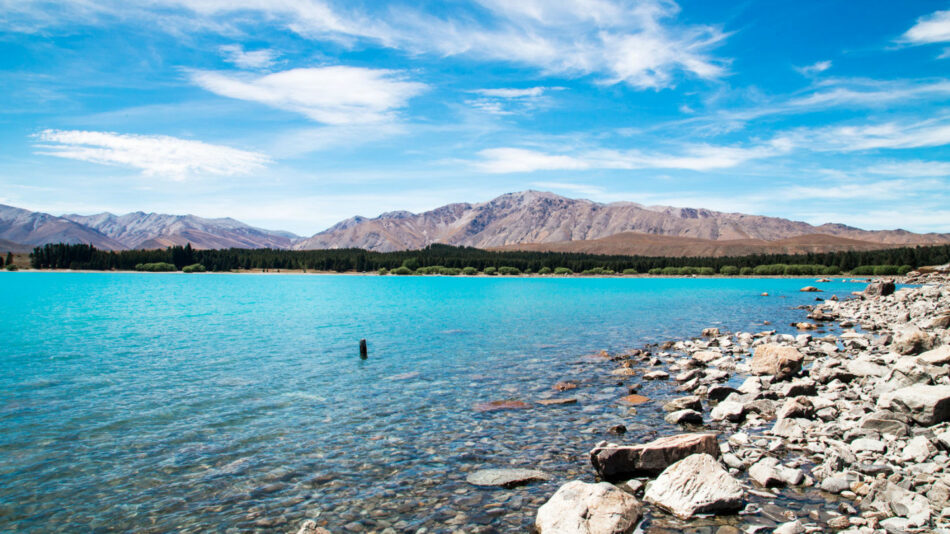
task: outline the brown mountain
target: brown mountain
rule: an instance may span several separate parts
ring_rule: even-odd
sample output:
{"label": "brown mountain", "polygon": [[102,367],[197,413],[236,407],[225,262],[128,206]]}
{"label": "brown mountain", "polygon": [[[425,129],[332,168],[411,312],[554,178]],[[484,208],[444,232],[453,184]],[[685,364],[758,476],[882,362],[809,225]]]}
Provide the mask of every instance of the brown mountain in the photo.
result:
{"label": "brown mountain", "polygon": [[0,254],[4,254],[8,252],[17,253],[24,253],[31,252],[33,248],[32,246],[22,244],[3,239],[0,239]]}
{"label": "brown mountain", "polygon": [[71,214],[62,217],[91,228],[108,236],[130,249],[153,249],[190,243],[195,249],[247,248],[262,248],[287,249],[300,237],[288,232],[266,230],[250,226],[234,219],[228,218],[207,219],[191,215],[171,215],[152,213],[135,212],[123,215],[104,213],[87,216]]}
{"label": "brown mountain", "polygon": [[[417,249],[433,243],[439,243],[488,248],[541,243],[580,242],[597,240],[627,232],[719,242],[758,240],[765,242],[818,234],[892,246],[921,244],[950,243],[950,234],[916,234],[902,230],[882,231],[867,231],[839,224],[814,225],[780,218],[688,208],[650,207],[630,202],[604,204],[582,199],[570,199],[546,192],[526,191],[503,195],[488,202],[451,204],[424,213],[390,212],[375,218],[353,217],[294,245],[295,249],[360,248],[381,251]],[[822,247],[836,248],[838,244],[825,243]]]}
{"label": "brown mountain", "polygon": [[120,250],[127,247],[96,230],[62,217],[54,216],[46,213],[34,212],[0,204],[0,238],[25,245],[34,246],[53,243],[90,244],[98,248],[108,250]]}
{"label": "brown mountain", "polygon": [[893,248],[892,244],[870,242],[823,234],[812,234],[771,241],[756,239],[722,240],[721,241],[674,236],[669,236],[631,232],[622,233],[594,240],[508,245],[491,250],[520,250],[550,252],[679,257],[709,257],[740,256],[756,254],[797,254],[836,251],[861,251]]}

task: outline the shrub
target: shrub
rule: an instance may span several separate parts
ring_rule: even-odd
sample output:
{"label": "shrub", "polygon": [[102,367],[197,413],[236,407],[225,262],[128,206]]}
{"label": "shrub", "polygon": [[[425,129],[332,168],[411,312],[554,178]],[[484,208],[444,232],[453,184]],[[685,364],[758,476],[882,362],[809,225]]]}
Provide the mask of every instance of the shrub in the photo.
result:
{"label": "shrub", "polygon": [[822,270],[821,274],[826,275],[837,275],[841,273],[840,267],[835,265],[831,266],[825,266]]}
{"label": "shrub", "polygon": [[719,272],[723,275],[732,276],[739,274],[740,271],[738,267],[733,265],[725,265],[720,268]]}
{"label": "shrub", "polygon": [[420,261],[416,258],[409,258],[403,261],[402,266],[412,271],[417,270],[420,266]]}
{"label": "shrub", "polygon": [[754,269],[750,267],[742,267],[740,270],[740,275],[750,275],[754,274]]}
{"label": "shrub", "polygon": [[909,265],[904,264],[906,265],[901,265],[898,269],[898,273],[902,275],[904,275],[914,269]]}
{"label": "shrub", "polygon": [[497,270],[494,266],[489,266],[484,269],[483,272],[486,275],[493,276],[497,274]]}
{"label": "shrub", "polygon": [[388,269],[384,268],[380,268],[377,272],[378,275],[385,275],[389,274],[389,273]]}
{"label": "shrub", "polygon": [[556,275],[570,275],[574,273],[571,269],[564,267],[558,267],[554,269],[553,273]]}
{"label": "shrub", "polygon": [[449,276],[456,276],[462,273],[460,268],[454,268],[444,267],[440,270],[439,274]]}
{"label": "shrub", "polygon": [[787,265],[783,264],[771,264],[767,265],[757,265],[753,270],[754,275],[765,275],[769,276],[784,275],[786,271]]}
{"label": "shrub", "polygon": [[540,269],[539,269],[537,274],[542,275],[547,275],[552,273],[553,272],[551,268],[545,266]]}
{"label": "shrub", "polygon": [[497,269],[498,274],[503,275],[520,275],[521,271],[515,267],[503,266]]}
{"label": "shrub", "polygon": [[134,267],[136,271],[154,272],[168,272],[177,271],[174,265],[169,263],[163,262],[156,262],[154,263],[146,263],[138,264]]}
{"label": "shrub", "polygon": [[636,269],[632,268],[627,268],[622,271],[623,276],[624,275],[635,275],[639,274]]}
{"label": "shrub", "polygon": [[182,267],[182,272],[187,273],[201,273],[206,272],[205,266],[199,263],[198,263]]}
{"label": "shrub", "polygon": [[662,268],[652,268],[648,270],[648,274],[653,275],[661,275],[663,270]]}
{"label": "shrub", "polygon": [[9,264],[4,268],[8,271],[12,271],[10,272],[17,271],[18,271],[18,266],[14,264]]}
{"label": "shrub", "polygon": [[391,271],[391,274],[398,275],[409,275],[413,274],[413,270],[409,269],[407,266],[403,265]]}
{"label": "shrub", "polygon": [[463,274],[469,276],[476,275],[479,271],[475,268],[470,266],[466,266],[468,267],[463,268],[461,272]]}
{"label": "shrub", "polygon": [[600,267],[596,267],[594,268],[588,269],[581,272],[582,275],[611,275],[616,273],[612,270]]}
{"label": "shrub", "polygon": [[668,266],[661,269],[661,274],[669,276],[675,276],[683,274],[682,270],[678,267]]}
{"label": "shrub", "polygon": [[711,267],[700,267],[699,270],[698,274],[705,276],[709,276],[714,275],[716,274],[715,270]]}
{"label": "shrub", "polygon": [[899,266],[893,265],[880,265],[874,267],[873,274],[876,275],[898,275]]}

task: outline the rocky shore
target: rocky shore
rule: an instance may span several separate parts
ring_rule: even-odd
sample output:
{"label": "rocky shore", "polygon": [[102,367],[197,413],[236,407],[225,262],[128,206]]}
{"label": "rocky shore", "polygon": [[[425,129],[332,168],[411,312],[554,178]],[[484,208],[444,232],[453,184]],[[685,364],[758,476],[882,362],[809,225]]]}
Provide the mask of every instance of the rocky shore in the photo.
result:
{"label": "rocky shore", "polygon": [[[755,514],[757,506],[749,497],[779,498],[783,492],[810,490],[827,494],[834,508],[816,507],[801,516],[790,510],[784,512],[786,521],[776,526],[756,525],[754,520],[742,526],[745,532],[795,533],[829,531],[853,533],[950,532],[950,284],[944,274],[913,275],[906,281],[923,286],[896,290],[894,281],[877,281],[849,300],[820,299],[798,328],[806,332],[823,323],[837,322],[843,330],[839,335],[779,334],[773,332],[724,334],[708,328],[702,338],[666,344],[661,352],[639,351],[616,358],[622,369],[647,369],[641,377],[670,375],[684,395],[665,404],[668,422],[681,424],[692,432],[634,444],[602,442],[590,452],[590,461],[601,483],[568,482],[537,512],[536,529],[542,534],[622,534],[633,529],[648,506],[684,519],[713,514]],[[736,389],[722,384],[730,375],[748,376]],[[722,526],[718,533],[740,532],[735,526]]]}
{"label": "rocky shore", "polygon": [[[726,333],[710,327],[698,337],[611,355],[609,376],[623,383],[628,395],[618,400],[634,413],[641,404],[655,402],[641,394],[645,384],[667,381],[679,396],[662,401],[666,422],[683,430],[654,440],[626,439],[623,424],[605,430],[616,437],[599,443],[589,452],[588,477],[567,482],[538,505],[534,528],[541,534],[600,534],[696,532],[704,534],[842,532],[849,533],[950,532],[950,278],[945,273],[913,274],[897,282],[915,285],[899,289],[891,279],[872,282],[864,291],[842,298],[820,292],[821,280],[801,290],[815,293],[817,303],[800,312],[808,318],[792,324],[798,335],[767,331]],[[471,472],[467,481],[474,486],[509,488],[551,479],[546,472],[527,469],[500,469]],[[572,405],[573,382],[560,382],[553,387],[563,398],[547,401],[543,405]],[[299,534],[328,533],[310,521],[300,528]]]}

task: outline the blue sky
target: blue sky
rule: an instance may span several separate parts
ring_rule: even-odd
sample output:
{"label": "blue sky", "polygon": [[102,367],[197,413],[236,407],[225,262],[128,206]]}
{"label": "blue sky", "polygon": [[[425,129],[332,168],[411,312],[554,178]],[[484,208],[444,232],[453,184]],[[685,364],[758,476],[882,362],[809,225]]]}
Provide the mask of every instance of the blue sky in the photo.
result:
{"label": "blue sky", "polygon": [[904,228],[919,231],[950,231],[950,1],[838,1],[492,0],[421,2],[302,0],[0,0],[0,203],[56,213],[151,211],[233,217],[256,225],[310,235],[346,217],[403,209],[420,211],[451,202],[487,200],[505,192],[538,189],[605,202],[620,200],[781,216],[813,223],[841,222],[869,229]]}

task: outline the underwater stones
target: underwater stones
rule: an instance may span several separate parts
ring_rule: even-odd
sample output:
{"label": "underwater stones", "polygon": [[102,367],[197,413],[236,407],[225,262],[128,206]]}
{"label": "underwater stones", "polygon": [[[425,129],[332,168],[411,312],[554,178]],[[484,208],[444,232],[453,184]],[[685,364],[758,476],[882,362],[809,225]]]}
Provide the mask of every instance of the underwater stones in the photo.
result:
{"label": "underwater stones", "polygon": [[645,396],[637,394],[633,394],[622,397],[620,400],[623,403],[631,405],[636,405],[643,404],[649,402],[649,398]]}
{"label": "underwater stones", "polygon": [[557,383],[553,386],[553,390],[561,392],[575,389],[579,386],[577,383],[570,381],[562,381]]}
{"label": "underwater stones", "polygon": [[641,515],[641,505],[635,497],[606,482],[591,484],[575,480],[560,487],[554,495],[538,510],[534,526],[540,534],[626,534],[636,524]]}
{"label": "underwater stones", "polygon": [[468,474],[466,481],[472,485],[483,486],[495,486],[509,488],[520,486],[531,482],[549,480],[550,476],[546,473],[542,471],[529,469],[481,469]]}
{"label": "underwater stones", "polygon": [[692,454],[703,453],[719,457],[719,445],[715,434],[707,433],[688,433],[661,438],[652,442],[630,446],[610,444],[599,445],[590,452],[591,463],[601,478],[607,481],[619,481],[640,476],[655,476],[674,463]]}
{"label": "underwater stones", "polygon": [[547,399],[537,400],[538,404],[545,406],[551,406],[570,405],[577,404],[577,398],[561,398],[559,399]]}
{"label": "underwater stones", "polygon": [[719,463],[716,458],[708,454],[693,454],[671,465],[658,476],[648,487],[643,499],[683,519],[687,519],[697,514],[734,512],[741,509],[744,501],[744,494],[739,482],[728,473]]}
{"label": "underwater stones", "polygon": [[530,405],[520,400],[500,400],[494,401],[476,404],[474,407],[475,411],[482,412],[486,412],[508,410],[517,410],[530,408]]}
{"label": "underwater stones", "polygon": [[299,529],[296,534],[330,534],[330,531],[322,527],[317,526],[316,522],[312,520],[308,520],[303,523]]}

